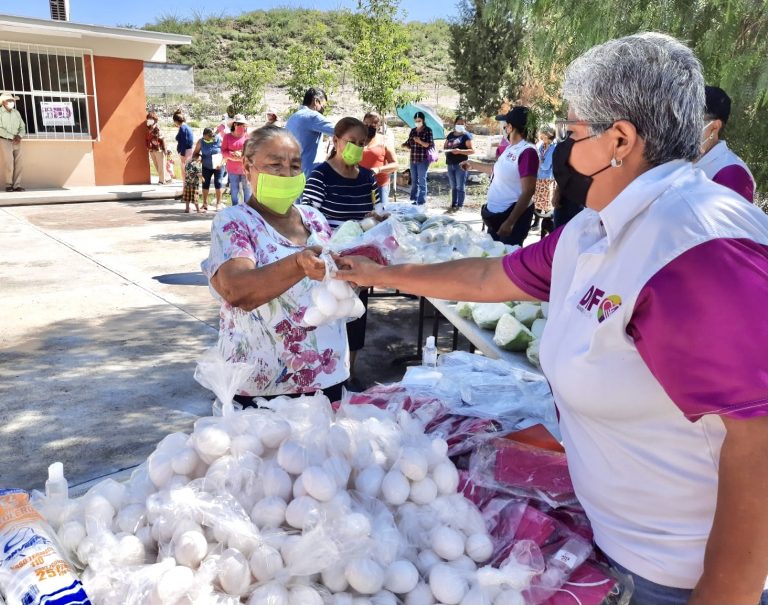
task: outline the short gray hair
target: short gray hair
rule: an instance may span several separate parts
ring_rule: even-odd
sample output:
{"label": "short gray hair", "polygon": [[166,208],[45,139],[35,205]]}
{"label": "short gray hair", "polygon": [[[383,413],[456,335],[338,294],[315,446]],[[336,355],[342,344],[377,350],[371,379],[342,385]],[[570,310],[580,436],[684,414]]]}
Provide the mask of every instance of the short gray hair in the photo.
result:
{"label": "short gray hair", "polygon": [[599,134],[608,128],[610,124],[622,119],[631,122],[645,142],[644,159],[653,166],[677,159],[695,160],[699,154],[705,102],[704,95],[704,82],[701,65],[691,49],[671,36],[658,33],[641,33],[609,41],[594,47],[572,62],[566,70],[563,95],[573,113],[580,119],[593,122],[602,122],[606,125],[592,127],[591,134]]}

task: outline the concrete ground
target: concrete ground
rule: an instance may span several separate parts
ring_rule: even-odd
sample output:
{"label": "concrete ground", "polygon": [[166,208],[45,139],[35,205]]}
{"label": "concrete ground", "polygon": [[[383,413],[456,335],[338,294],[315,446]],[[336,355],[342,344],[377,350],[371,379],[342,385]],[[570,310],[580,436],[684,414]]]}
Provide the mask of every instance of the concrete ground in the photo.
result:
{"label": "concrete ground", "polygon": [[[169,432],[189,429],[197,416],[209,414],[212,395],[192,379],[197,357],[217,340],[218,310],[199,271],[199,262],[207,256],[211,215],[184,214],[182,202],[165,200],[44,205],[0,208],[0,289],[4,311],[0,336],[0,487],[42,488],[49,463],[63,460],[67,477],[74,486],[135,466],[151,452],[155,444]],[[400,379],[406,366],[392,364],[393,358],[415,354],[418,301],[398,297],[371,299],[366,348],[359,354],[356,374],[363,386]]]}

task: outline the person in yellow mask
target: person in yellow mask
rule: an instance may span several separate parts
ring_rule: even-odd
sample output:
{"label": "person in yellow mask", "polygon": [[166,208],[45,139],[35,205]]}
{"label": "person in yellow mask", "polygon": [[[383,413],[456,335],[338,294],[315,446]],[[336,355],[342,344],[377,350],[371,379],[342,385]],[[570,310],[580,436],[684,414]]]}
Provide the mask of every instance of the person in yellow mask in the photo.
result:
{"label": "person in yellow mask", "polygon": [[312,304],[311,293],[317,282],[325,277],[326,267],[319,254],[331,236],[331,229],[321,212],[310,206],[295,204],[305,188],[305,177],[301,167],[301,149],[293,135],[282,127],[266,126],[251,133],[243,147],[243,169],[253,194],[245,203],[224,209],[212,220],[210,256],[201,264],[215,298],[221,303],[218,347],[228,361],[252,363],[254,371],[239,391],[236,400],[246,406],[253,404],[253,398],[308,394],[321,390],[333,401],[340,399],[342,385],[349,376],[349,353],[344,320],[334,320],[316,327],[305,327],[302,321],[304,313]]}

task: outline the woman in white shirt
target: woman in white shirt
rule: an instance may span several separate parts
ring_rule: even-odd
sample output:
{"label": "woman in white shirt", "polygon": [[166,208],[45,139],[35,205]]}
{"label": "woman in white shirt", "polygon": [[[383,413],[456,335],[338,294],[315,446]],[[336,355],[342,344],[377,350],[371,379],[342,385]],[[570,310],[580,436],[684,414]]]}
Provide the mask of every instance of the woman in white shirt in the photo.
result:
{"label": "woman in white shirt", "polygon": [[210,255],[201,267],[209,279],[212,292],[221,303],[218,347],[229,361],[253,363],[254,371],[235,399],[248,406],[253,398],[312,393],[321,389],[333,402],[341,397],[341,384],[349,377],[349,355],[344,321],[337,320],[315,328],[302,326],[302,318],[311,301],[311,289],[325,274],[325,264],[318,256],[322,245],[328,242],[332,232],[323,214],[310,206],[294,204],[304,189],[305,179],[301,166],[301,148],[291,133],[282,128],[266,126],[251,133],[243,148],[244,170],[254,194],[247,202],[218,212],[212,224]]}
{"label": "woman in white shirt", "polygon": [[515,245],[522,245],[529,232],[534,215],[533,198],[539,166],[539,158],[535,146],[526,140],[529,109],[523,106],[517,106],[505,114],[497,116],[496,120],[505,122],[505,133],[509,143],[493,165],[471,160],[461,163],[463,169],[476,169],[492,175],[492,179],[487,196],[487,201],[481,210],[481,215],[491,237],[506,244]]}
{"label": "woman in white shirt", "polygon": [[768,376],[765,359],[768,326],[768,216],[695,169],[703,124],[704,84],[700,63],[690,49],[668,35],[645,33],[605,42],[576,59],[567,69],[563,89],[570,115],[557,123],[559,141],[553,160],[555,179],[567,198],[587,208],[548,237],[501,259],[469,259],[440,264],[381,267],[362,258],[345,258],[342,276],[358,284],[390,288],[450,300],[502,301],[549,300],[549,317],[541,341],[541,362],[559,408],[561,429],[575,491],[592,524],[596,544],[620,569],[632,574],[636,586],[631,605],[749,605],[768,602],[764,589],[768,572]]}

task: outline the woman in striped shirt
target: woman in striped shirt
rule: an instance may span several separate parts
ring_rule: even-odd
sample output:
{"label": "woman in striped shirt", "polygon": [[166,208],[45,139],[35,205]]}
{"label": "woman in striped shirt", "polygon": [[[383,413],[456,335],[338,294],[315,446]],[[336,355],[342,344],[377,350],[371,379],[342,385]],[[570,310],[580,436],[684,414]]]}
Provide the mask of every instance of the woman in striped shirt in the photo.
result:
{"label": "woman in striped shirt", "polygon": [[[333,149],[327,161],[315,166],[308,179],[302,197],[302,202],[314,206],[324,215],[332,228],[336,228],[347,220],[361,220],[371,213],[378,202],[378,187],[373,170],[359,166],[368,137],[367,126],[361,121],[352,117],[345,117],[338,121],[334,129]],[[350,349],[350,380],[354,381],[354,369],[357,351],[364,347],[367,311],[362,317],[347,324],[347,332]],[[368,291],[365,289],[358,294],[367,309]]]}

